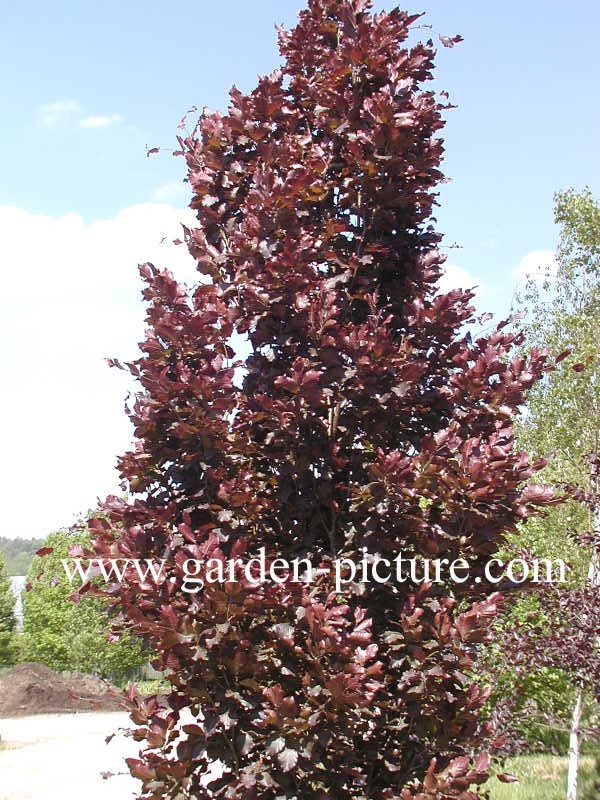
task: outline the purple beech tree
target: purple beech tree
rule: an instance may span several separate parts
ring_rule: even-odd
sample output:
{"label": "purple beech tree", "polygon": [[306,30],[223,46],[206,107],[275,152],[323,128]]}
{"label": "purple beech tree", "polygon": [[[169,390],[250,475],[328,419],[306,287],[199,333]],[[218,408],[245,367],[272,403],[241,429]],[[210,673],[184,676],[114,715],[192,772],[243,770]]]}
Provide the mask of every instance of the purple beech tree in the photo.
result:
{"label": "purple beech tree", "polygon": [[[192,134],[179,138],[199,224],[184,235],[199,272],[199,284],[189,291],[164,270],[143,265],[148,330],[140,358],[128,367],[141,385],[130,414],[135,427],[136,446],[119,460],[131,500],[110,498],[95,525],[95,556],[166,559],[166,576],[155,585],[132,575],[108,590],[126,625],[150,644],[171,685],[167,697],[130,697],[141,755],[129,763],[145,798],[404,800],[478,797],[477,787],[487,779],[489,756],[476,750],[482,732],[478,714],[487,696],[469,679],[477,644],[488,637],[500,597],[483,577],[483,565],[525,517],[553,499],[547,490],[527,483],[539,465],[513,446],[513,417],[547,366],[540,350],[527,359],[510,355],[518,338],[501,327],[473,342],[464,327],[474,323],[471,291],[438,291],[444,260],[431,219],[441,172],[443,104],[424,85],[432,76],[434,44],[405,44],[415,17],[397,10],[372,16],[368,0],[311,0],[294,31],[278,33],[283,65],[247,95],[233,88],[228,114],[204,112]],[[364,547],[373,558],[466,558],[471,566],[465,582],[354,581],[335,593],[332,558],[362,559]],[[248,582],[241,566],[263,546],[269,559],[302,557],[323,571],[311,582]],[[208,583],[196,595],[182,590],[186,559],[239,559],[234,581]],[[229,343],[234,334],[247,336],[253,352],[241,366]],[[222,777],[208,778],[207,769],[216,758],[224,764]],[[233,382],[237,366],[245,367],[243,386]]]}

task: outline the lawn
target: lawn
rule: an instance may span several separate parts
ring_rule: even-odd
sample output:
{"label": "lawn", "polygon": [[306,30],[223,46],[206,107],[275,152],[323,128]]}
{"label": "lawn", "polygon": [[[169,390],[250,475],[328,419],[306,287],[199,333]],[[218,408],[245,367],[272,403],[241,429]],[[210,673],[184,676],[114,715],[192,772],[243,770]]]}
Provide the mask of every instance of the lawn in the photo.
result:
{"label": "lawn", "polygon": [[[567,758],[544,754],[515,757],[508,760],[503,770],[519,778],[520,783],[502,784],[493,777],[489,783],[491,800],[564,800],[566,792]],[[594,800],[599,796],[594,790],[594,781],[599,780],[596,770],[596,759],[590,755],[581,757],[578,796],[582,800]]]}

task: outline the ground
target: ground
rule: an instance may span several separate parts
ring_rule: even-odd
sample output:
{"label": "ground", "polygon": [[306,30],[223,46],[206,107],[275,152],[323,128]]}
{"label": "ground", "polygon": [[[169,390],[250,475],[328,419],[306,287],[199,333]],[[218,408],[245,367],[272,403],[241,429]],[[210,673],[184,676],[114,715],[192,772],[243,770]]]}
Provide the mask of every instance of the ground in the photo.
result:
{"label": "ground", "polygon": [[[39,715],[0,719],[0,800],[108,800],[133,800],[141,784],[129,775],[123,758],[136,755],[140,745],[130,738],[118,734],[107,744],[105,738],[130,725],[128,714],[121,712],[88,712]],[[563,800],[565,792],[567,759],[546,754],[539,754],[510,759],[505,769],[520,777],[520,784],[502,784],[492,778],[488,786],[492,800]],[[595,758],[584,755],[581,766],[580,783],[582,800],[599,797],[595,789]],[[103,778],[102,773],[116,773],[113,777]]]}
{"label": "ground", "polygon": [[[108,800],[132,800],[141,784],[129,775],[123,759],[128,756],[136,756],[140,745],[132,739],[117,735],[106,745],[105,737],[131,725],[128,714],[119,712],[89,712],[76,714],[53,714],[29,716],[0,720],[0,800]],[[118,773],[114,777],[102,778],[102,772]]]}

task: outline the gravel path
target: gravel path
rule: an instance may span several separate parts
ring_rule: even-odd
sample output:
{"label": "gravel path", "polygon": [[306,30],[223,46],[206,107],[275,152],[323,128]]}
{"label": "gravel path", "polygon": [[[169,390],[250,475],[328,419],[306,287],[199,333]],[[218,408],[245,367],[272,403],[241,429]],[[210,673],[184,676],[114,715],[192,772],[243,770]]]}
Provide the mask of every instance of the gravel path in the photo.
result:
{"label": "gravel path", "polygon": [[[0,736],[3,747],[0,751],[0,800],[107,800],[132,800],[141,784],[130,776],[123,759],[127,756],[136,756],[140,745],[131,739],[117,734],[108,745],[104,742],[107,736],[131,725],[128,715],[120,712],[89,712],[91,713],[38,715],[18,718],[0,719]],[[124,773],[104,780],[102,772]]]}

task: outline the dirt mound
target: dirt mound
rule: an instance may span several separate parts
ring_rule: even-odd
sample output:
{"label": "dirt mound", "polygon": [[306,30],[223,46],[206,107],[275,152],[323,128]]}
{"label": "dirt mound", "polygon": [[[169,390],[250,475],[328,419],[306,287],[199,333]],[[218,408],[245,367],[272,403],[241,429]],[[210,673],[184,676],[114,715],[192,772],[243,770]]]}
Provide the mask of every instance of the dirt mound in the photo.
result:
{"label": "dirt mound", "polygon": [[122,692],[99,678],[78,673],[63,675],[37,663],[25,663],[14,666],[0,677],[0,717],[10,717],[34,714],[103,710],[123,710]]}

